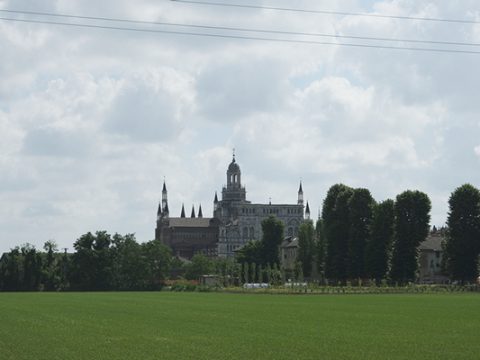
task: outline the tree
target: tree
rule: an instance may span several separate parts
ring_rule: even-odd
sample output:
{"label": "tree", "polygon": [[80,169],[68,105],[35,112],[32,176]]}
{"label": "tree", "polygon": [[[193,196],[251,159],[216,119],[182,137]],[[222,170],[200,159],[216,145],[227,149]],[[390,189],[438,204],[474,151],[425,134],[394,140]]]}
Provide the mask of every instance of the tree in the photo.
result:
{"label": "tree", "polygon": [[252,241],[247,242],[244,246],[237,251],[235,257],[237,262],[242,264],[245,263],[255,263],[259,264],[263,263],[262,254],[262,245],[260,241],[250,240]]}
{"label": "tree", "polygon": [[141,290],[146,288],[149,279],[147,278],[148,270],[148,264],[145,257],[143,255],[141,245],[137,243],[134,234],[127,234],[123,236],[119,234],[115,234],[112,238],[112,244],[111,251],[113,259],[113,275],[112,284],[113,288],[120,290]]}
{"label": "tree", "polygon": [[43,272],[42,281],[44,285],[45,290],[51,291],[56,289],[61,280],[60,275],[60,270],[58,266],[58,262],[56,260],[56,253],[58,250],[58,246],[54,240],[47,240],[42,248],[46,251],[45,260],[43,264]]}
{"label": "tree", "polygon": [[388,271],[394,231],[394,200],[388,199],[374,206],[369,239],[366,246],[365,263],[366,274],[370,278],[375,279],[377,283],[386,278]]}
{"label": "tree", "polygon": [[330,188],[324,201],[322,210],[323,226],[326,242],[325,276],[331,280],[335,281],[345,281],[347,277],[348,251],[349,225],[349,209],[348,202],[352,194],[352,189],[342,184],[336,184]]}
{"label": "tree", "polygon": [[351,196],[348,201],[349,213],[349,230],[348,253],[348,275],[350,279],[357,279],[365,277],[365,266],[364,262],[365,258],[365,248],[368,240],[370,227],[372,216],[372,207],[375,202],[368,189],[360,188],[358,189],[354,189]]}
{"label": "tree", "polygon": [[316,253],[315,256],[315,260],[317,271],[323,281],[325,272],[325,255],[326,257],[325,250],[326,252],[325,237],[323,227],[323,219],[318,219],[316,223],[315,230],[316,239],[315,248]]}
{"label": "tree", "polygon": [[262,261],[258,262],[264,265],[269,264],[275,264],[279,265],[279,247],[283,239],[284,230],[284,226],[282,221],[273,216],[270,216],[262,221],[262,232],[263,234],[261,247]]}
{"label": "tree", "polygon": [[418,254],[418,247],[427,237],[429,230],[431,203],[428,197],[425,193],[418,191],[405,191],[397,196],[394,208],[395,212],[395,221],[394,225],[395,231],[392,259],[392,265],[390,275],[392,281],[402,284],[415,281],[417,268]]}
{"label": "tree", "polygon": [[186,265],[186,270],[185,277],[190,280],[197,280],[203,275],[208,275],[214,273],[214,265],[212,261],[204,255],[200,254],[195,254],[192,258],[190,263]]}
{"label": "tree", "polygon": [[299,226],[298,241],[298,260],[301,262],[303,275],[307,277],[310,277],[312,269],[312,265],[314,260],[315,250],[315,244],[314,233],[315,231],[312,220],[308,220],[303,223]]}
{"label": "tree", "polygon": [[25,244],[20,247],[21,257],[23,260],[23,276],[22,280],[21,285],[22,290],[31,291],[35,290],[39,290],[40,285],[42,277],[42,260],[40,254],[36,250],[34,246],[28,243]]}
{"label": "tree", "polygon": [[456,189],[451,195],[449,201],[449,212],[447,220],[447,226],[448,230],[445,247],[445,261],[447,270],[453,280],[458,280],[462,282],[472,282],[478,275],[478,257],[480,250],[480,190],[469,184],[465,184]]}
{"label": "tree", "polygon": [[163,244],[158,240],[152,240],[142,244],[141,243],[142,255],[146,261],[146,272],[147,288],[154,290],[163,287],[163,282],[170,270],[172,262],[172,258],[171,249],[167,246]]}

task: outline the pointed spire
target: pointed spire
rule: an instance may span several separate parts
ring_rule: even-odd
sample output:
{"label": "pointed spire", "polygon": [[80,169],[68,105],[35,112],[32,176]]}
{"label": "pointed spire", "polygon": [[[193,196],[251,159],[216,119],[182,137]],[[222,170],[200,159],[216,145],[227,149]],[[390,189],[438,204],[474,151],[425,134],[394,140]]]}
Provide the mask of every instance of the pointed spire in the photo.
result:
{"label": "pointed spire", "polygon": [[303,207],[303,194],[302,181],[300,181],[300,183],[298,193],[298,199],[297,203],[298,205],[302,205]]}
{"label": "pointed spire", "polygon": [[214,204],[217,204],[218,202],[218,198],[217,193],[215,190]]}
{"label": "pointed spire", "polygon": [[182,203],[181,218],[185,218],[185,213],[184,204]]}
{"label": "pointed spire", "polygon": [[308,201],[307,199],[306,210],[305,212],[309,214],[310,214],[310,210]]}
{"label": "pointed spire", "polygon": [[198,218],[203,218],[203,216],[201,204],[199,206],[198,214]]}
{"label": "pointed spire", "polygon": [[162,213],[162,205],[160,201],[159,203],[157,212],[157,216],[160,216]]}
{"label": "pointed spire", "polygon": [[167,202],[164,208],[164,212],[167,216],[169,213],[169,211],[168,204]]}
{"label": "pointed spire", "polygon": [[195,218],[196,217],[195,214],[194,205],[192,205],[191,218]]}

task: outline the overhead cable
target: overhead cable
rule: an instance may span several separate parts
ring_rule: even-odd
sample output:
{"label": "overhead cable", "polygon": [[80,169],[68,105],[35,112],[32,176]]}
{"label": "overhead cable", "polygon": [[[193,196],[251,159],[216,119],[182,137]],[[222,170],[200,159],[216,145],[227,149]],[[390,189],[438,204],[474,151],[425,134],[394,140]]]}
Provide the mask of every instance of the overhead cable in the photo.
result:
{"label": "overhead cable", "polygon": [[368,13],[363,13],[349,12],[325,10],[304,9],[296,8],[277,7],[271,6],[230,3],[223,3],[206,1],[186,0],[170,0],[171,2],[175,2],[188,4],[203,5],[227,7],[270,10],[319,14],[331,15],[354,16],[397,19],[406,20],[417,20],[422,21],[445,22],[450,23],[473,24],[480,24],[480,21],[459,19],[438,18],[409,16],[392,15],[388,15]]}
{"label": "overhead cable", "polygon": [[327,45],[351,47],[366,48],[388,49],[395,50],[403,50],[425,52],[451,53],[472,54],[480,54],[480,51],[434,48],[406,47],[365,44],[347,43],[342,43],[326,42],[310,40],[290,39],[278,38],[256,37],[235,35],[204,33],[192,32],[176,31],[153,29],[120,27],[90,24],[58,22],[41,20],[8,18],[0,17],[0,20],[6,21],[30,23],[55,25],[88,28],[94,28],[112,30],[139,32],[166,34],[215,38],[251,40],[273,42],[318,45]]}
{"label": "overhead cable", "polygon": [[101,21],[156,25],[204,29],[213,30],[242,31],[240,32],[261,33],[285,35],[319,37],[360,40],[411,43],[433,44],[440,45],[469,46],[480,46],[480,43],[459,42],[451,41],[429,40],[398,38],[374,37],[320,33],[288,31],[282,30],[258,29],[239,27],[233,27],[193,24],[188,24],[165,22],[137,20],[120,18],[100,17],[77,15],[45,12],[18,10],[0,9],[1,12],[30,15],[35,15],[52,17],[69,18],[88,20],[96,20]]}

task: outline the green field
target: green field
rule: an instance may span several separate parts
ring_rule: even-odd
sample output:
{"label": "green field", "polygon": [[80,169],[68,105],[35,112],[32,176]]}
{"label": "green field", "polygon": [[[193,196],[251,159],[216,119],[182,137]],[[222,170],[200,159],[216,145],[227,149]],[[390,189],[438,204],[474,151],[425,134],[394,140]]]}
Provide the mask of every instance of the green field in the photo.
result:
{"label": "green field", "polygon": [[335,295],[313,296],[152,292],[148,293],[0,293],[0,359],[251,359],[480,359],[480,294],[400,295]]}

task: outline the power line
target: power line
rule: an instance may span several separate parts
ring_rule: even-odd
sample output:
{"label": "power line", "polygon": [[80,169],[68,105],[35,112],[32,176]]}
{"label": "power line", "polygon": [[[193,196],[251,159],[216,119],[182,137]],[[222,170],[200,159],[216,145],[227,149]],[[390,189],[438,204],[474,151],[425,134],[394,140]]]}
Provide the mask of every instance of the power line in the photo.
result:
{"label": "power line", "polygon": [[440,22],[454,23],[469,24],[480,24],[480,21],[459,19],[437,18],[424,17],[404,16],[391,15],[373,14],[365,13],[345,12],[339,11],[319,10],[292,8],[276,7],[272,6],[254,5],[230,3],[221,3],[205,1],[181,0],[169,0],[175,2],[199,5],[230,7],[254,9],[258,9],[293,12],[308,13],[331,15],[354,16],[381,18],[386,18],[408,20],[414,20]]}
{"label": "power line", "polygon": [[41,20],[25,19],[17,19],[0,17],[0,20],[18,22],[55,25],[88,28],[94,28],[111,30],[130,31],[135,32],[156,33],[178,35],[233,39],[250,40],[273,42],[318,45],[328,45],[352,47],[365,48],[370,48],[414,51],[427,52],[450,53],[475,54],[480,54],[480,51],[448,49],[432,48],[403,47],[379,45],[364,44],[327,42],[308,40],[256,37],[235,35],[189,32],[177,31],[153,29],[131,28],[90,24],[72,23],[58,22]]}
{"label": "power line", "polygon": [[143,24],[180,27],[195,28],[214,30],[238,31],[256,33],[261,33],[286,35],[320,37],[344,39],[349,39],[375,41],[402,42],[443,45],[466,46],[480,46],[479,43],[458,42],[450,41],[422,40],[415,39],[393,38],[358,36],[320,33],[287,31],[263,29],[256,29],[240,27],[231,27],[191,24],[187,24],[138,20],[103,17],[84,16],[78,15],[31,11],[17,10],[0,9],[0,12],[14,13],[19,14],[47,16],[52,17],[70,18],[88,20],[96,20],[112,22],[120,22],[138,24]]}

